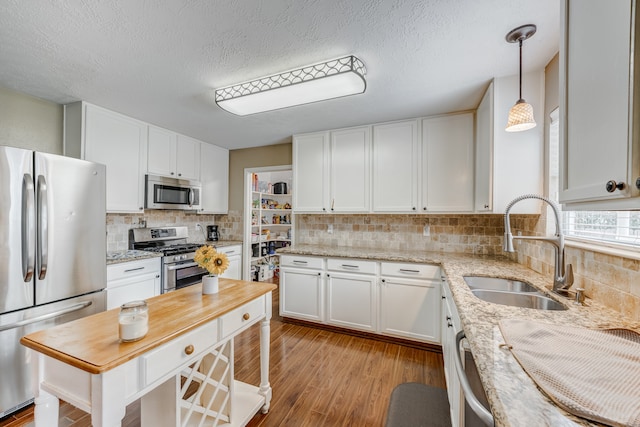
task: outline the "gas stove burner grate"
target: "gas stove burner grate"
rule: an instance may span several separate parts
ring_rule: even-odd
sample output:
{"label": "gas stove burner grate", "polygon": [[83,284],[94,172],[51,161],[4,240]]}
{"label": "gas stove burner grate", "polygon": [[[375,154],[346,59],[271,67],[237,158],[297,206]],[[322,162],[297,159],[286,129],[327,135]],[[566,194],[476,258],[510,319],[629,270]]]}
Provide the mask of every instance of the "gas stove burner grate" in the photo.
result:
{"label": "gas stove burner grate", "polygon": [[194,252],[201,246],[197,244],[178,244],[176,245],[153,246],[141,248],[142,250],[161,253],[166,256],[173,255],[182,254],[192,252]]}

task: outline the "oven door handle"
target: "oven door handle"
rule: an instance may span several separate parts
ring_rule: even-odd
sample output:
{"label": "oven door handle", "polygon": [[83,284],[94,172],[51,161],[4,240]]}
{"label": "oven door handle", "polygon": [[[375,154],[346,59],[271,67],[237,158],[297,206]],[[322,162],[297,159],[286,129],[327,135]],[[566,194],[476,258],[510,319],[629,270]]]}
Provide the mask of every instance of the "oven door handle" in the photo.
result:
{"label": "oven door handle", "polygon": [[185,263],[172,265],[166,266],[167,271],[173,271],[178,269],[191,267],[198,266],[198,264],[194,262],[189,262],[191,263]]}

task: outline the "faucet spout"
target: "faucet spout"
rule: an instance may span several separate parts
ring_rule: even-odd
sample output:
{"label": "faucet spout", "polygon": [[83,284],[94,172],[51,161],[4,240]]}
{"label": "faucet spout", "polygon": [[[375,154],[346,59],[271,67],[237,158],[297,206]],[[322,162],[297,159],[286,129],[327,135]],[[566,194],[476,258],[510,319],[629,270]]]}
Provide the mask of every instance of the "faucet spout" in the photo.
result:
{"label": "faucet spout", "polygon": [[[552,200],[542,196],[531,194],[527,194],[518,197],[510,202],[505,209],[504,220],[505,231],[504,236],[503,250],[506,252],[515,252],[513,244],[513,239],[545,241],[553,245],[555,257],[553,291],[560,293],[570,288],[573,283],[573,270],[570,264],[565,266],[565,260],[564,237],[561,228],[559,208]],[[554,236],[513,236],[511,231],[510,220],[510,211],[515,204],[525,199],[538,199],[548,204],[552,209],[554,213],[556,230]]]}

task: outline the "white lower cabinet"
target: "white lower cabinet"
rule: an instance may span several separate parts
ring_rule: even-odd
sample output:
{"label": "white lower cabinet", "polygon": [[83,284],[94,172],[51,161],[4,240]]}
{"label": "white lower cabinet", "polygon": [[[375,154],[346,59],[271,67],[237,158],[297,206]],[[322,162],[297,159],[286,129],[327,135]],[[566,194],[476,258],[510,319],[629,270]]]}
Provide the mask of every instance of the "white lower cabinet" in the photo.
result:
{"label": "white lower cabinet", "polygon": [[445,280],[443,280],[442,289],[443,290],[442,303],[441,334],[446,386],[450,405],[450,414],[453,427],[464,426],[464,399],[455,366],[454,358],[456,357],[456,334],[461,329],[460,320],[451,293]]}
{"label": "white lower cabinet", "polygon": [[327,313],[326,322],[331,325],[372,332],[376,332],[377,328],[377,263],[372,261],[366,261],[327,259]]}
{"label": "white lower cabinet", "polygon": [[440,327],[441,271],[438,266],[406,263],[391,263],[374,261],[283,255],[281,259],[280,302],[280,316],[306,320],[346,328],[436,344],[440,344]]}
{"label": "white lower cabinet", "polygon": [[216,250],[227,255],[229,261],[229,265],[225,272],[220,275],[220,277],[241,280],[242,262],[242,245],[233,245],[217,248]]}
{"label": "white lower cabinet", "polygon": [[440,343],[440,309],[441,287],[440,268],[436,266],[398,263],[381,263],[380,312],[380,333],[435,343]]}
{"label": "white lower cabinet", "polygon": [[320,258],[282,255],[280,259],[280,269],[281,273],[280,280],[280,315],[284,317],[290,317],[304,320],[320,322],[324,322],[324,260]]}
{"label": "white lower cabinet", "polygon": [[161,294],[161,259],[157,257],[148,259],[112,264],[107,266],[106,310],[118,307],[127,302],[138,300],[143,300]]}

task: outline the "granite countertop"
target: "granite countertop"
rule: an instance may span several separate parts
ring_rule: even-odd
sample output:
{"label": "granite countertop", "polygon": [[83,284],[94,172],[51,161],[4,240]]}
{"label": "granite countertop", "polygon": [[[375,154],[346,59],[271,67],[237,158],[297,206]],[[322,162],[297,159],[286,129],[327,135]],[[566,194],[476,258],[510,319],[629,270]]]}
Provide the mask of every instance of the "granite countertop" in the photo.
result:
{"label": "granite countertop", "polygon": [[[162,253],[137,250],[119,250],[115,251],[108,251],[106,257],[106,264],[108,265],[144,259],[156,257],[161,257]],[[202,244],[212,245],[217,248],[222,247],[238,245],[242,245],[243,241],[231,240],[219,240],[221,241],[211,242],[207,241]]]}
{"label": "granite countertop", "polygon": [[[556,405],[540,391],[508,350],[500,347],[504,340],[498,326],[500,319],[515,318],[565,325],[569,327],[605,328],[623,327],[640,331],[640,323],[624,321],[620,314],[587,298],[584,306],[573,304],[573,301],[550,293],[552,278],[541,275],[526,267],[501,256],[477,256],[448,253],[362,249],[358,248],[305,245],[298,245],[277,250],[281,254],[292,254],[329,257],[338,257],[387,261],[437,264],[441,266],[446,276],[485,389],[494,417],[496,426],[530,426],[535,419],[535,425],[572,426],[588,426],[601,425],[570,415]],[[514,307],[489,303],[476,298],[464,281],[464,275],[493,276],[524,280],[532,284],[552,298],[569,306],[567,311],[549,311]]]}
{"label": "granite countertop", "polygon": [[117,251],[111,251],[107,252],[106,257],[106,264],[108,265],[132,261],[145,259],[149,258],[160,257],[163,255],[156,252],[152,252],[137,250],[119,250]]}

